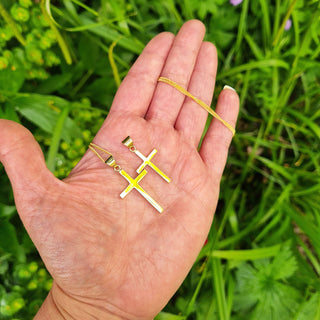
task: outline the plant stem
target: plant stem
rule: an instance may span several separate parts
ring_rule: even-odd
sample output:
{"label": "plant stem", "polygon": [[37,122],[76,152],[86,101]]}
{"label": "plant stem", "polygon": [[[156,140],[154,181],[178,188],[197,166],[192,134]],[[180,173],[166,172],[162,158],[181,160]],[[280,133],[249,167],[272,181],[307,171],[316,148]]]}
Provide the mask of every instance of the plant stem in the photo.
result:
{"label": "plant stem", "polygon": [[297,1],[298,0],[293,0],[289,8],[278,31],[272,44],[274,46],[276,46],[279,41],[280,37],[282,34],[284,30],[286,22],[289,18],[292,12]]}
{"label": "plant stem", "polygon": [[67,64],[72,64],[72,61],[70,53],[67,45],[56,26],[55,25],[52,21],[52,20],[46,9],[46,4],[45,0],[41,0],[41,5],[40,3],[41,10],[47,22],[52,30],[55,34],[59,45]]}
{"label": "plant stem", "polygon": [[115,40],[111,45],[108,52],[109,61],[112,69],[115,82],[118,88],[120,86],[121,80],[119,74],[118,69],[113,56],[113,50],[116,45],[118,40]]}

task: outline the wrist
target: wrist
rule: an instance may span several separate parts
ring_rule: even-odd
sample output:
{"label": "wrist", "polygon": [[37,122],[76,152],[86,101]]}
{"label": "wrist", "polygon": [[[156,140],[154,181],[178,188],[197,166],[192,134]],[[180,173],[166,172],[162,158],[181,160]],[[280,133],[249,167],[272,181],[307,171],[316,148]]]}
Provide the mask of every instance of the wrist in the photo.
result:
{"label": "wrist", "polygon": [[75,320],[73,319],[82,320],[100,319],[109,320],[123,320],[128,319],[116,315],[109,312],[100,307],[96,307],[91,304],[87,304],[76,300],[65,293],[54,283],[52,288],[44,302],[33,320]]}

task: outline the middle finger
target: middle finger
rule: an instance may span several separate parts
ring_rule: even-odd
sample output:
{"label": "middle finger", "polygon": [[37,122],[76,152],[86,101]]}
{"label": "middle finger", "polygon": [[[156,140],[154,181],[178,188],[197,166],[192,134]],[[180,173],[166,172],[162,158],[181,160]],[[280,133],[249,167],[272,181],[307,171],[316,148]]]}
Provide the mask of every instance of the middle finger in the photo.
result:
{"label": "middle finger", "polygon": [[[174,41],[161,74],[161,76],[166,77],[176,82],[187,89],[203,39],[205,32],[205,27],[199,20],[192,20],[185,23],[181,28]],[[172,126],[174,125],[178,114],[185,99],[185,96],[174,88],[164,83],[158,83],[151,103],[145,118],[150,121],[159,121]]]}

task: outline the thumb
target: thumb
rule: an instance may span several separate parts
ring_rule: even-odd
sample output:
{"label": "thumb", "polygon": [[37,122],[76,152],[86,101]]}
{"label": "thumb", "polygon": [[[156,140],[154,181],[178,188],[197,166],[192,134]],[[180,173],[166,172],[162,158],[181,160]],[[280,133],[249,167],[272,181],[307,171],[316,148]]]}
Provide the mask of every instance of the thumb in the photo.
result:
{"label": "thumb", "polygon": [[18,123],[8,120],[0,119],[0,160],[3,164],[10,180],[13,190],[16,204],[19,212],[22,213],[20,209],[24,207],[32,201],[41,198],[50,183],[55,179],[51,172],[47,169],[42,151],[39,145],[34,138],[30,131]]}

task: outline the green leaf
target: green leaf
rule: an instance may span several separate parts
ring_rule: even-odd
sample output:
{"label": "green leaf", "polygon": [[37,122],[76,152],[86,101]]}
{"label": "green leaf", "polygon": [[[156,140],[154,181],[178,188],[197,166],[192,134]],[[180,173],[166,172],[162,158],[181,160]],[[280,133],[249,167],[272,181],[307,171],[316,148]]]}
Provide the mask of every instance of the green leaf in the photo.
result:
{"label": "green leaf", "polygon": [[154,320],[184,320],[187,318],[184,316],[176,315],[169,313],[164,312],[160,312],[155,318]]}
{"label": "green leaf", "polygon": [[257,60],[262,60],[264,55],[261,49],[257,43],[254,40],[247,32],[246,34],[245,32],[244,37],[246,40],[251,49],[252,52],[255,56]]}
{"label": "green leaf", "polygon": [[[142,43],[137,39],[132,36],[129,37],[125,36],[118,32],[108,26],[97,26],[95,27],[88,30],[88,31],[105,39],[110,42],[117,41],[118,39],[118,45],[128,50],[133,53],[140,54],[144,47],[143,43]],[[93,24],[94,22],[86,17],[82,16],[81,17],[82,23],[87,25],[89,24]]]}
{"label": "green leaf", "polygon": [[55,161],[58,151],[62,135],[62,132],[69,113],[69,106],[66,106],[60,113],[56,123],[52,137],[52,139],[48,154],[47,161],[46,161],[48,169],[54,172],[55,168],[56,161]]}
{"label": "green leaf", "polygon": [[235,37],[233,33],[228,31],[216,29],[214,29],[211,33],[212,40],[216,45],[218,48],[223,49],[227,47],[234,41]]}
{"label": "green leaf", "polygon": [[184,312],[183,313],[188,317],[194,310],[196,306],[196,302],[200,291],[205,279],[206,279],[208,268],[208,263],[206,262],[203,266],[203,268],[200,279],[199,280],[191,298],[188,303],[187,307],[183,308]]}
{"label": "green leaf", "polygon": [[5,316],[11,316],[19,311],[25,305],[25,301],[24,300],[19,293],[15,292],[11,292],[13,293],[8,293],[3,296],[1,300],[0,307],[0,314],[4,315]]}
{"label": "green leaf", "polygon": [[309,118],[303,115],[302,113],[292,109],[287,109],[286,111],[305,124],[310,127],[311,131],[312,129],[313,131],[320,140],[320,126],[316,124],[317,123],[313,121]]}
{"label": "green leaf", "polygon": [[291,180],[295,178],[294,174],[293,176],[289,169],[285,168],[285,167],[278,164],[269,159],[259,156],[258,156],[255,158],[259,160],[264,164],[270,169],[280,174],[289,180]]}
{"label": "green leaf", "polygon": [[85,91],[84,92],[85,95],[90,98],[91,101],[95,101],[101,104],[106,106],[110,106],[112,102],[113,98],[113,96],[112,92],[116,92],[116,87],[114,81],[109,81],[112,76],[110,73],[110,78],[102,77],[104,78],[99,78],[94,81],[89,85],[87,86]]}
{"label": "green leaf", "polygon": [[11,254],[17,258],[21,260],[23,259],[23,254],[19,245],[17,236],[16,231],[13,225],[9,222],[5,220],[0,220],[0,249],[1,247],[4,252]]}
{"label": "green leaf", "polygon": [[[20,94],[9,98],[7,103],[10,107],[18,110],[20,114],[24,116],[30,121],[35,124],[46,132],[53,134],[59,115],[60,111],[70,104],[68,101],[58,97],[54,96],[45,96],[37,94]],[[64,125],[61,136],[66,142],[70,143],[74,137],[81,137],[81,132],[77,125],[69,118],[67,118]]]}
{"label": "green leaf", "polygon": [[96,16],[100,16],[99,15],[96,11],[91,8],[87,6],[81,2],[77,0],[70,0],[80,6],[89,12]]}
{"label": "green leaf", "polygon": [[222,271],[221,260],[217,258],[214,258],[212,262],[213,271],[213,285],[215,293],[217,300],[217,307],[219,315],[219,319],[223,320],[229,318],[228,313],[226,299],[225,285],[225,281],[224,276]]}
{"label": "green leaf", "polygon": [[0,118],[10,120],[15,121],[19,123],[20,123],[20,120],[18,115],[14,109],[9,107],[7,106],[9,105],[4,105],[4,107],[2,108],[0,108]]}
{"label": "green leaf", "polygon": [[267,69],[271,67],[280,67],[285,69],[289,69],[289,67],[288,63],[282,60],[276,59],[268,59],[270,60],[252,61],[250,62],[230,69],[226,71],[222,71],[218,77],[217,75],[217,79],[222,79],[225,77],[236,75],[239,73],[244,72],[255,69]]}
{"label": "green leaf", "polygon": [[249,310],[257,303],[258,299],[257,291],[259,290],[257,279],[258,275],[258,271],[249,264],[248,263],[244,263],[239,266],[236,274],[237,284],[235,299],[233,307],[235,311],[245,311]]}
{"label": "green leaf", "polygon": [[17,59],[15,58],[6,69],[0,70],[0,88],[1,90],[9,92],[14,93],[18,92],[22,86],[25,80],[26,73],[22,63]]}
{"label": "green leaf", "polygon": [[16,207],[14,206],[9,206],[2,203],[0,203],[0,218],[6,218],[8,219],[12,217],[16,212]]}
{"label": "green leaf", "polygon": [[236,260],[253,260],[266,258],[275,256],[279,251],[281,247],[281,245],[275,245],[275,246],[264,248],[255,249],[241,250],[215,250],[211,252],[212,257],[217,257],[225,259]]}
{"label": "green leaf", "polygon": [[320,250],[320,243],[319,232],[318,228],[315,225],[313,221],[311,221],[305,216],[299,213],[298,212],[295,208],[287,204],[284,204],[286,212],[290,218],[294,220],[295,222],[300,228],[310,239],[313,245],[319,250]]}
{"label": "green leaf", "polygon": [[5,288],[1,285],[0,286],[0,301],[1,301],[3,297],[6,293],[6,292]]}
{"label": "green leaf", "polygon": [[239,16],[232,10],[223,7],[216,11],[218,12],[214,16],[214,18],[210,20],[210,28],[208,28],[208,40],[216,44],[219,49],[227,48],[235,39],[235,35],[234,30],[238,27]]}
{"label": "green leaf", "polygon": [[[279,253],[275,258],[272,263],[273,275],[274,279],[278,280],[281,279],[283,280],[291,277],[297,269],[297,262],[290,249],[289,245],[284,245],[279,252]],[[281,266],[280,268],[278,267]]]}
{"label": "green leaf", "polygon": [[39,84],[36,88],[37,93],[42,94],[49,94],[60,89],[65,87],[71,80],[73,76],[74,75],[70,72],[71,73],[67,73],[55,75],[50,76],[48,79]]}
{"label": "green leaf", "polygon": [[318,292],[317,292],[312,295],[310,299],[303,304],[302,307],[295,317],[296,320],[308,320],[312,319],[319,320],[320,318],[320,293]]}
{"label": "green leaf", "polygon": [[52,17],[50,9],[50,0],[41,0],[40,5],[41,10],[44,17],[46,21],[55,35],[57,41],[67,64],[72,64],[72,60],[70,52],[67,44],[65,40],[57,28],[55,23]]}
{"label": "green leaf", "polygon": [[[7,259],[11,256],[8,254],[9,255],[4,255],[0,256],[0,275],[2,275],[6,273],[9,267],[9,264]],[[1,299],[1,292],[0,294],[0,301]]]}
{"label": "green leaf", "polygon": [[[279,280],[290,278],[297,269],[296,262],[288,245],[284,245],[272,262],[270,259],[255,260],[252,265],[248,263],[244,263],[239,266],[236,274],[237,284],[234,306],[234,310],[247,315],[245,319],[275,320],[280,319],[292,319],[294,314],[297,310],[302,297],[299,291],[290,285]],[[284,269],[280,272],[278,269]],[[285,272],[289,273],[286,276]]]}
{"label": "green leaf", "polygon": [[93,69],[97,66],[96,65],[99,55],[99,48],[95,42],[93,41],[88,37],[84,35],[83,34],[79,41],[78,46],[78,50],[81,60],[85,67],[85,70]]}
{"label": "green leaf", "polygon": [[251,316],[251,319],[269,320],[288,319],[293,319],[294,314],[298,308],[302,297],[298,291],[292,287],[279,283],[275,283],[270,291],[269,287],[266,291],[259,301],[259,302]]}

